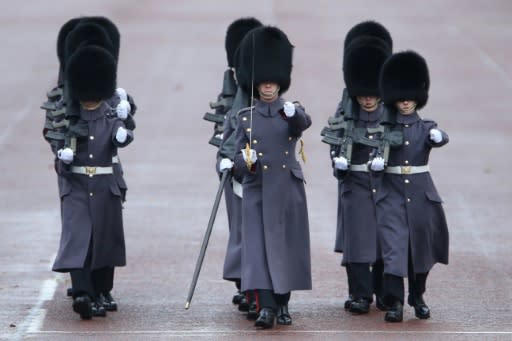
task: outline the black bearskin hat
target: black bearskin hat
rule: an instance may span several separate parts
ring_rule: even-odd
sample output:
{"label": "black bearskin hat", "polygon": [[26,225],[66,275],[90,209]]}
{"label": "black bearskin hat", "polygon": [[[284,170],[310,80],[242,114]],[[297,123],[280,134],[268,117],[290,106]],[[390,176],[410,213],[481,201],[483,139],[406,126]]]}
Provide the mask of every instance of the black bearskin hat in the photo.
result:
{"label": "black bearskin hat", "polygon": [[108,50],[98,46],[86,46],[78,49],[69,59],[66,68],[66,78],[71,100],[83,101],[97,101],[107,99],[113,96],[116,88],[116,71],[117,67],[115,59]]}
{"label": "black bearskin hat", "polygon": [[120,45],[120,33],[116,25],[109,19],[105,17],[99,16],[93,16],[91,17],[87,17],[83,19],[88,22],[92,22],[99,25],[106,31],[109,36],[113,46],[113,55],[117,63],[119,57]]}
{"label": "black bearskin hat", "polygon": [[65,45],[66,39],[70,32],[78,25],[82,18],[74,18],[69,20],[63,25],[59,31],[57,39],[57,54],[62,72],[64,71],[65,67]]}
{"label": "black bearskin hat", "polygon": [[[287,91],[291,82],[293,47],[285,33],[276,27],[264,26],[252,30],[246,35],[240,44],[239,59],[238,61],[240,65],[237,69],[237,78],[240,85],[249,95],[251,92],[251,83],[255,88],[260,84],[264,82],[275,82],[280,86],[279,95]],[[257,96],[256,88],[254,92]]]}
{"label": "black bearskin hat", "polygon": [[246,34],[251,30],[258,27],[262,26],[262,23],[256,19],[252,17],[238,19],[231,23],[228,28],[225,39],[225,47],[227,56],[228,66],[233,68],[235,65],[235,53],[240,43]]}
{"label": "black bearskin hat", "polygon": [[414,51],[404,51],[393,55],[385,62],[382,68],[379,82],[381,91],[382,98],[386,105],[390,106],[394,106],[395,102],[402,100],[413,100],[417,101],[417,109],[422,108],[427,102],[430,83],[428,66],[424,58]]}
{"label": "black bearskin hat", "polygon": [[377,22],[373,21],[364,21],[352,27],[346,35],[344,43],[344,50],[346,50],[349,44],[356,38],[360,36],[370,36],[382,39],[382,40],[388,44],[392,51],[393,46],[393,42],[390,34],[388,30],[381,24]]}
{"label": "black bearskin hat", "polygon": [[114,54],[114,50],[113,45],[107,33],[100,25],[90,22],[85,21],[77,25],[74,30],[69,33],[65,45],[65,52],[66,60],[79,48],[84,46],[93,45],[99,46],[108,50],[112,54]]}
{"label": "black bearskin hat", "polygon": [[379,84],[379,77],[382,66],[386,60],[391,54],[391,50],[388,44],[381,39],[369,36],[361,36],[354,39],[346,50],[343,65],[343,74],[346,87],[350,97],[365,96],[375,96],[380,97]]}

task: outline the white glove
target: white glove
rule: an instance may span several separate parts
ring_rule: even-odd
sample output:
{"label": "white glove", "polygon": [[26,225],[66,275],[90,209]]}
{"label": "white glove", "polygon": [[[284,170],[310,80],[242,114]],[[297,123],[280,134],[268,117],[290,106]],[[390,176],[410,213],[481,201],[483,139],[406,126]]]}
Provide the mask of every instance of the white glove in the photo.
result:
{"label": "white glove", "polygon": [[73,161],[73,157],[74,158],[72,149],[68,148],[63,148],[65,149],[60,149],[58,150],[57,155],[58,159],[62,160],[64,163],[69,164]]}
{"label": "white glove", "polygon": [[440,130],[436,129],[431,129],[430,132],[430,139],[435,143],[440,143],[442,140],[442,134]]}
{"label": "white glove", "polygon": [[124,143],[127,139],[127,131],[125,128],[121,127],[119,127],[116,133],[116,140],[120,143]]}
{"label": "white glove", "polygon": [[339,170],[347,170],[348,168],[348,162],[346,158],[342,156],[338,157],[334,157],[333,159],[334,163],[334,167]]}
{"label": "white glove", "polygon": [[293,117],[295,114],[295,105],[291,102],[285,102],[283,107],[285,115],[288,117]]}
{"label": "white glove", "polygon": [[131,110],[131,107],[128,101],[124,100],[121,100],[119,104],[117,105],[116,110],[117,115],[120,119],[125,120],[128,116]]}
{"label": "white glove", "polygon": [[[256,163],[257,159],[258,159],[257,156],[256,151],[254,149],[250,149],[250,160],[252,164]],[[245,149],[243,149],[241,150],[244,161],[247,162],[247,157]]]}
{"label": "white glove", "polygon": [[226,169],[231,169],[233,166],[233,162],[231,160],[227,158],[223,158],[220,162],[219,164],[219,168],[220,172],[222,172]]}
{"label": "white glove", "polygon": [[121,99],[119,100],[125,100],[126,102],[127,98],[127,93],[125,89],[121,88],[117,88],[116,91],[117,96]]}
{"label": "white glove", "polygon": [[384,170],[384,160],[383,158],[379,156],[380,157],[376,157],[372,160],[370,168],[374,171],[380,171]]}

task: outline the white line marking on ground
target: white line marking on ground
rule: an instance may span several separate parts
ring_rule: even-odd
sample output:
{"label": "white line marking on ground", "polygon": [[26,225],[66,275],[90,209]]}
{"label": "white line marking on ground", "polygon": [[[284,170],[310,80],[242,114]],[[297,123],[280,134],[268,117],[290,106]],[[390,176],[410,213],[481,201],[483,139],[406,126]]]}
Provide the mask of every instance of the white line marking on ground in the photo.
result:
{"label": "white line marking on ground", "polygon": [[[46,309],[41,308],[45,302],[53,299],[59,280],[58,275],[54,275],[51,279],[44,280],[40,287],[39,294],[37,301],[21,324],[18,325],[16,332],[11,338],[13,340],[22,340],[26,334],[35,334],[39,333],[46,315]],[[49,269],[51,269],[55,255],[53,255],[49,264]]]}
{"label": "white line marking on ground", "polygon": [[[258,334],[263,332],[259,330],[247,331],[222,330],[194,331],[176,331],[172,330],[166,331],[145,330],[133,331],[89,331],[84,332],[70,331],[47,330],[41,331],[32,334],[60,334],[64,335],[68,334],[87,335],[126,335],[130,334],[139,335],[145,334],[154,335],[179,336],[198,336],[223,335]],[[374,330],[370,331],[364,330],[289,330],[291,331],[276,330],[275,334],[285,335],[286,334],[387,334],[392,335],[396,334],[401,335],[413,334],[432,335],[505,335],[512,335],[512,331],[416,331],[418,330],[404,331]]]}

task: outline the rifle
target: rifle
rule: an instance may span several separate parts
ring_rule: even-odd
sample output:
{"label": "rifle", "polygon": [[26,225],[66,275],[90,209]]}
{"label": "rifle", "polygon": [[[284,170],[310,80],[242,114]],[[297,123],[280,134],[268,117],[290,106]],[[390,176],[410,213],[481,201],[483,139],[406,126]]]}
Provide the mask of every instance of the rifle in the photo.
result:
{"label": "rifle", "polygon": [[186,303],[185,305],[185,309],[189,309],[191,300],[195,290],[197,284],[198,278],[203,262],[205,254],[214,223],[217,213],[220,201],[229,170],[225,169],[222,173],[222,175],[218,190],[215,199],[213,207],[205,233],[199,255],[196,264],[191,284],[189,290]]}

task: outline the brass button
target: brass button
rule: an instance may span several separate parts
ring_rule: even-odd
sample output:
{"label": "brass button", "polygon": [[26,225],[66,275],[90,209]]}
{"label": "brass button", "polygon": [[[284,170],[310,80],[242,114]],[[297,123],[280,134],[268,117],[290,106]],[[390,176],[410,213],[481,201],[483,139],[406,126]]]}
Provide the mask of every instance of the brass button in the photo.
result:
{"label": "brass button", "polygon": [[376,189],[372,189],[372,192],[375,193],[378,191]]}
{"label": "brass button", "polygon": [[263,165],[263,169],[266,170],[268,169],[268,166],[267,165]]}
{"label": "brass button", "polygon": [[283,164],[282,167],[284,170],[286,167],[286,165]]}
{"label": "brass button", "polygon": [[248,132],[251,132],[251,128],[246,128],[247,133]]}
{"label": "brass button", "polygon": [[289,137],[289,141],[293,140],[292,139],[292,137]]}
{"label": "brass button", "polygon": [[93,193],[91,192],[89,194],[91,198],[93,195]]}
{"label": "brass button", "polygon": [[407,202],[411,202],[411,199],[409,198],[407,198]]}
{"label": "brass button", "polygon": [[242,119],[243,121],[247,121],[247,117],[243,117]]}
{"label": "brass button", "polygon": [[253,141],[253,144],[257,144],[258,142],[255,138]]}
{"label": "brass button", "polygon": [[410,126],[407,124],[404,125],[406,128]]}
{"label": "brass button", "polygon": [[369,135],[369,139],[373,139],[373,135]]}
{"label": "brass button", "polygon": [[411,143],[409,141],[405,141],[405,145],[409,145]]}
{"label": "brass button", "polygon": [[262,157],[260,156],[263,156],[263,154],[264,153],[260,152],[259,151],[258,156]]}
{"label": "brass button", "polygon": [[94,140],[94,136],[90,136],[90,140]]}
{"label": "brass button", "polygon": [[93,154],[90,154],[89,157],[90,158],[92,159],[93,158]]}
{"label": "brass button", "polygon": [[407,179],[406,179],[403,181],[407,184],[411,182]]}
{"label": "brass button", "polygon": [[406,159],[404,163],[406,164],[409,164],[409,161],[407,160]]}
{"label": "brass button", "polygon": [[285,151],[285,155],[288,155],[290,153],[287,151]]}

